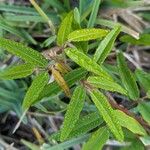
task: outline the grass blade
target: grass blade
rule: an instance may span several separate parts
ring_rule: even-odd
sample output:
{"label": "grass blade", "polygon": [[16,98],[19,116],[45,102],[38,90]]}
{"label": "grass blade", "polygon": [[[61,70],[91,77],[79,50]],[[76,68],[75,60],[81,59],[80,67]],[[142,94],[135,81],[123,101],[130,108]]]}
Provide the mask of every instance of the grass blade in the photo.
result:
{"label": "grass blade", "polygon": [[97,15],[98,13],[99,7],[101,0],[94,0],[94,1],[91,14],[87,25],[87,28],[92,28],[93,27],[96,20]]}

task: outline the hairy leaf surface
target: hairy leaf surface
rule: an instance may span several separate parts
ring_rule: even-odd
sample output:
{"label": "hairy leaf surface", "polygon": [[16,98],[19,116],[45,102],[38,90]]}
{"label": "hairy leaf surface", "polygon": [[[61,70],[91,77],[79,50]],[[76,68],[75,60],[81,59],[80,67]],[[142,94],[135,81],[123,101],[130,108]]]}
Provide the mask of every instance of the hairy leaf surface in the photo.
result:
{"label": "hairy leaf surface", "polygon": [[118,116],[119,122],[120,125],[128,129],[134,133],[137,134],[142,135],[146,135],[146,133],[143,127],[133,118],[127,115],[123,112],[119,110],[115,110],[114,114],[115,112],[115,116],[116,114]]}
{"label": "hairy leaf surface", "polygon": [[61,46],[67,41],[67,37],[71,31],[71,29],[73,18],[73,13],[71,10],[71,12],[67,14],[67,15],[61,23],[57,36],[57,43],[60,47]]}
{"label": "hairy leaf surface", "polygon": [[107,79],[102,77],[96,76],[91,76],[89,77],[88,77],[87,81],[95,87],[100,88],[105,90],[114,91],[115,91],[122,94],[126,95],[127,93],[128,92],[124,89],[118,84],[114,81],[107,80]]}
{"label": "hairy leaf surface", "polygon": [[48,63],[46,59],[38,52],[34,50],[31,48],[27,47],[20,43],[9,40],[8,39],[0,38],[0,47],[7,50],[8,51],[13,54],[21,58],[29,63],[34,64],[32,65],[36,65],[40,67],[46,67]]}
{"label": "hairy leaf surface", "polygon": [[99,65],[89,57],[84,54],[84,53],[79,51],[78,49],[74,48],[69,48],[65,49],[65,52],[68,56],[69,57],[75,62],[82,67],[98,75],[108,79],[109,80],[113,80],[109,74],[105,71],[104,71],[100,65]]}
{"label": "hairy leaf surface", "polygon": [[61,141],[65,140],[73,129],[75,125],[75,124],[79,118],[80,113],[83,107],[85,98],[85,90],[82,86],[78,86],[74,91],[69,104],[67,108],[67,113],[66,111],[65,118],[63,123],[63,127],[61,131],[61,135],[60,139]]}
{"label": "hairy leaf surface", "polygon": [[32,74],[32,73],[34,70],[35,66],[31,65],[33,64],[25,63],[27,64],[23,64],[15,66],[14,66],[7,68],[0,72],[0,79],[16,79],[25,77],[31,74]]}
{"label": "hairy leaf surface", "polygon": [[121,26],[115,26],[113,30],[107,34],[107,35],[100,43],[97,49],[96,50],[95,54],[94,55],[94,61],[99,62],[97,63],[102,64],[112,49],[115,41],[117,37],[121,30]]}
{"label": "hairy leaf surface", "polygon": [[124,137],[122,129],[119,123],[118,118],[115,114],[114,116],[114,111],[110,105],[107,99],[101,92],[97,90],[93,90],[91,93],[91,97],[93,101],[98,109],[100,113],[100,114],[103,118],[114,135],[119,141],[123,141]]}
{"label": "hairy leaf surface", "polygon": [[101,150],[104,145],[109,138],[109,132],[107,128],[105,127],[101,127],[103,128],[99,128],[96,132],[93,133],[87,142],[87,144],[86,142],[83,146],[83,150]]}
{"label": "hairy leaf surface", "polygon": [[49,77],[48,73],[44,72],[42,73],[37,76],[36,76],[28,90],[25,96],[22,106],[24,110],[28,109],[37,99],[39,96],[39,95],[44,88],[47,83],[48,83]]}
{"label": "hairy leaf surface", "polygon": [[108,30],[100,29],[90,28],[92,29],[84,29],[76,30],[72,32],[68,35],[68,40],[71,41],[77,42],[82,41],[94,40],[95,39],[101,38],[107,35],[109,31]]}

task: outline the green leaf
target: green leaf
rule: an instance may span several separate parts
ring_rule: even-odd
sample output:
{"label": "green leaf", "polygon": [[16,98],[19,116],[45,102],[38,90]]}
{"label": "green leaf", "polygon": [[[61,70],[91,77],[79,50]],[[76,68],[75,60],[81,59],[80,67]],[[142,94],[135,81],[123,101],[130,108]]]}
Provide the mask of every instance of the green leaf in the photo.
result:
{"label": "green leaf", "polygon": [[87,28],[92,28],[93,27],[98,13],[99,7],[101,0],[94,0],[91,14],[87,25]]}
{"label": "green leaf", "polygon": [[71,12],[67,14],[67,15],[61,23],[57,36],[57,44],[60,46],[64,45],[67,40],[67,37],[71,31],[72,24],[73,18],[73,13],[71,10]]}
{"label": "green leaf", "polygon": [[82,41],[94,40],[95,39],[101,38],[107,35],[108,34],[108,30],[100,29],[90,28],[92,29],[82,29],[76,30],[72,32],[68,35],[68,40],[71,41],[77,42]]}
{"label": "green leaf", "polygon": [[138,68],[135,72],[135,74],[138,80],[146,92],[149,90],[150,90],[150,74],[143,71],[139,69]]}
{"label": "green leaf", "polygon": [[54,8],[55,8],[59,11],[64,12],[65,10],[65,9],[62,3],[58,0],[53,0],[55,1],[51,0],[53,1],[45,0],[48,4],[49,4]]}
{"label": "green leaf", "polygon": [[129,97],[133,100],[135,100],[139,98],[139,92],[138,87],[136,83],[136,81],[132,73],[128,67],[126,62],[125,61],[125,57],[124,59],[123,53],[119,52],[117,56],[117,60],[119,71],[120,76],[123,84],[127,91],[128,91]]}
{"label": "green leaf", "polygon": [[140,38],[139,39],[135,39],[135,38],[129,35],[125,35],[120,38],[121,41],[124,42],[129,43],[135,45],[139,45],[150,46],[150,40],[149,42],[150,36],[150,34],[144,34],[140,35]]}
{"label": "green leaf", "polygon": [[137,121],[133,118],[127,115],[123,112],[119,110],[115,110],[115,112],[114,112],[117,117],[118,115],[119,123],[120,125],[126,128],[136,134],[142,135],[146,135],[146,133],[144,129],[138,122],[139,121]]}
{"label": "green leaf", "polygon": [[44,72],[40,74],[37,76],[36,76],[28,90],[26,94],[23,102],[22,107],[24,110],[28,109],[37,99],[39,96],[39,95],[44,88],[46,84],[47,84],[49,80],[49,76],[47,72]]}
{"label": "green leaf", "polygon": [[[75,69],[64,76],[64,79],[69,87],[71,87],[75,82],[79,81],[84,78],[87,73],[86,70],[85,70],[82,68],[78,68],[76,69]],[[39,97],[36,102],[40,100],[45,97],[48,97],[52,95],[56,95],[60,92],[62,91],[61,87],[58,85],[56,81],[55,81],[51,83],[46,86],[45,87],[42,92],[41,92]]]}
{"label": "green leaf", "polygon": [[139,103],[137,109],[138,107],[138,110],[142,116],[144,120],[150,124],[150,104],[149,103],[141,102],[143,103]]}
{"label": "green leaf", "polygon": [[31,48],[27,47],[20,43],[15,42],[7,39],[1,38],[0,39],[0,47],[7,50],[8,51],[13,54],[16,55],[26,61],[34,65],[41,67],[46,67],[48,63],[46,59],[39,53]]}
{"label": "green leaf", "polygon": [[83,107],[85,98],[86,95],[85,90],[82,86],[78,86],[74,91],[69,104],[67,108],[67,113],[66,111],[65,118],[63,123],[63,127],[62,127],[60,140],[63,141],[66,139],[72,130],[74,128],[75,124],[79,118],[80,113]]}
{"label": "green leaf", "polygon": [[117,140],[122,141],[123,141],[124,137],[122,129],[119,123],[118,118],[115,114],[114,116],[114,111],[110,105],[107,99],[101,92],[97,90],[93,90],[90,94],[91,94],[91,97],[92,99],[99,111],[101,116],[102,116],[104,120],[107,124],[109,128],[117,139]]}
{"label": "green leaf", "polygon": [[0,79],[16,79],[25,77],[33,73],[35,66],[31,65],[33,64],[25,63],[27,64],[23,64],[15,66],[14,66],[7,68],[0,72]]}
{"label": "green leaf", "polygon": [[94,61],[99,62],[97,63],[102,64],[112,49],[115,41],[117,37],[121,30],[121,26],[117,25],[116,25],[112,31],[107,34],[107,35],[101,42],[96,50],[95,54],[94,55]]}
{"label": "green leaf", "polygon": [[[70,133],[68,137],[68,139],[79,136],[80,135],[84,134],[92,130],[98,126],[103,123],[103,121],[99,114],[100,113],[94,112],[92,113],[91,113],[85,116],[81,116],[76,123],[73,129]],[[59,131],[58,132],[53,134],[51,137],[51,139],[54,139],[58,141],[60,140],[60,136],[61,130]]]}
{"label": "green leaf", "polygon": [[140,139],[145,146],[149,146],[150,144],[150,136],[143,136],[145,137],[140,137]]}
{"label": "green leaf", "polygon": [[[28,32],[25,31],[25,30],[10,26],[10,25],[4,22],[4,20],[0,15],[0,29],[6,30],[7,31],[25,40],[28,42],[36,45],[37,43]],[[11,18],[14,18],[14,16],[11,16]]]}
{"label": "green leaf", "polygon": [[99,128],[96,132],[93,133],[87,142],[87,143],[84,144],[82,150],[101,150],[106,142],[109,138],[109,132],[107,128],[105,127],[101,127],[103,128]]}
{"label": "green leaf", "polygon": [[69,148],[75,145],[82,143],[88,139],[89,137],[89,135],[83,135],[83,136],[76,138],[74,138],[70,140],[66,141],[62,143],[60,143],[51,147],[44,149],[45,150],[64,150]]}
{"label": "green leaf", "polygon": [[73,138],[72,137],[80,135],[86,133],[90,131],[98,126],[103,123],[103,121],[99,114],[96,112],[92,112],[94,113],[91,113],[85,116],[81,116],[77,122],[76,122],[75,126],[69,135],[69,138]]}
{"label": "green leaf", "polygon": [[82,67],[98,75],[108,79],[109,80],[113,80],[109,74],[103,70],[101,66],[99,65],[89,57],[84,54],[84,53],[79,51],[78,49],[74,48],[68,48],[64,50],[66,51],[65,52],[68,56],[69,57],[75,62]]}
{"label": "green leaf", "polygon": [[22,143],[26,146],[32,150],[40,150],[40,147],[32,143],[25,140],[21,140]]}
{"label": "green leaf", "polygon": [[115,91],[122,94],[127,95],[127,91],[124,89],[118,84],[114,81],[107,80],[106,78],[95,76],[91,76],[89,77],[88,77],[87,81],[95,87],[100,88],[105,90],[114,91]]}

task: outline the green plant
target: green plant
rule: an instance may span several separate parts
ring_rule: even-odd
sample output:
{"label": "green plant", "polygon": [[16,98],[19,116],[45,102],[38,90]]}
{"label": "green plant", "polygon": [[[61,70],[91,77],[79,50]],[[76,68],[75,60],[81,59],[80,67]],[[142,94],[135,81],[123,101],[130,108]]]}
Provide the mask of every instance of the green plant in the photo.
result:
{"label": "green plant", "polygon": [[[138,70],[133,74],[126,63],[122,50],[116,50],[115,54],[117,58],[117,70],[114,74],[113,69],[108,71],[106,60],[110,53],[118,36],[123,29],[120,24],[115,24],[113,29],[94,28],[94,24],[96,20],[98,6],[96,6],[97,0],[95,0],[92,10],[90,18],[87,24],[87,28],[81,28],[85,25],[82,21],[82,7],[79,12],[77,8],[67,13],[63,19],[58,30],[55,31],[53,23],[41,10],[36,3],[33,4],[41,16],[44,16],[46,22],[48,22],[52,33],[52,39],[47,39],[47,42],[56,44],[53,52],[52,50],[45,53],[40,53],[20,43],[9,40],[4,38],[0,38],[0,48],[4,49],[22,59],[21,64],[9,67],[0,72],[0,79],[14,79],[23,78],[32,74],[34,74],[34,78],[26,93],[22,105],[23,112],[27,112],[31,106],[36,106],[43,98],[48,97],[57,96],[63,93],[70,99],[70,101],[66,108],[66,111],[62,128],[56,133],[49,138],[52,139],[63,142],[67,145],[67,141],[71,140],[71,142],[80,143],[82,138],[83,141],[89,140],[83,145],[83,150],[91,150],[91,146],[95,150],[101,149],[109,138],[113,138],[121,142],[130,140],[128,138],[131,133],[131,141],[133,144],[137,142],[142,148],[144,146],[139,140],[148,135],[149,122],[150,120],[147,116],[149,107],[145,102],[140,102],[141,99],[148,98],[150,94],[150,87],[147,83],[150,79],[150,75],[141,70]],[[145,121],[142,120],[133,113],[117,104],[109,93],[110,92],[115,92],[129,101],[134,101],[138,106],[137,108]],[[130,43],[148,45],[149,43],[142,39],[146,36],[142,36],[138,41],[127,35],[121,37],[120,40],[127,43],[130,39]],[[85,103],[91,104],[95,103],[94,111],[83,116],[82,111]],[[140,92],[137,82],[143,86],[147,94],[147,97],[140,97]],[[88,46],[92,43],[98,43],[96,50],[91,54]],[[59,1],[51,3],[57,7],[59,11],[64,11],[64,7],[58,6]],[[54,81],[49,84],[50,76],[54,76]],[[48,149],[56,149],[57,145],[53,147],[49,147]],[[63,144],[58,147],[67,148]],[[76,138],[77,136],[80,140],[79,141],[71,138]],[[23,142],[32,147],[30,144],[25,141]],[[146,76],[143,79],[143,74]]]}

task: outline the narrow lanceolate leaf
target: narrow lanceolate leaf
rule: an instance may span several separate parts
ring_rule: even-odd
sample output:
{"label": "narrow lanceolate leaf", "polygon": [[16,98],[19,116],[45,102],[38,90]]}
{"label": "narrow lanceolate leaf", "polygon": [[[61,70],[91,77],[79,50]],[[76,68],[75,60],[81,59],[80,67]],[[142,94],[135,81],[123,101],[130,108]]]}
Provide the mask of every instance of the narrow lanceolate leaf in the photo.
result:
{"label": "narrow lanceolate leaf", "polygon": [[71,31],[72,24],[73,18],[73,13],[71,10],[71,12],[67,14],[67,15],[62,22],[59,29],[57,36],[57,43],[60,47],[61,46],[67,41],[67,37]]}
{"label": "narrow lanceolate leaf", "polygon": [[139,98],[139,92],[137,84],[135,79],[132,73],[128,67],[125,61],[125,59],[122,53],[120,51],[117,56],[117,59],[119,71],[122,82],[124,86],[128,92],[129,97],[133,100],[135,100]]}
{"label": "narrow lanceolate leaf", "polygon": [[[73,129],[70,133],[67,139],[68,139],[79,136],[80,135],[87,133],[97,127],[101,124],[103,123],[103,119],[100,116],[98,112],[95,112],[91,113],[85,116],[81,116],[76,123]],[[56,139],[54,140],[60,141],[60,136],[61,130],[59,131],[58,132],[53,134],[51,137],[51,139]]]}
{"label": "narrow lanceolate leaf", "polygon": [[107,79],[102,77],[96,76],[91,76],[86,80],[95,87],[100,88],[105,90],[114,91],[115,91],[122,94],[127,95],[127,91],[124,89],[118,84],[114,81],[107,80]]}
{"label": "narrow lanceolate leaf", "polygon": [[121,26],[117,25],[118,26],[115,26],[113,30],[107,34],[107,35],[101,42],[96,50],[95,54],[94,55],[94,61],[99,62],[97,63],[102,64],[112,49],[115,41],[117,37],[121,30]]}
{"label": "narrow lanceolate leaf", "polygon": [[83,150],[101,150],[106,142],[109,138],[109,132],[107,128],[105,127],[101,127],[103,128],[99,128],[96,132],[93,133],[87,142],[87,144],[86,142],[83,146]]}
{"label": "narrow lanceolate leaf", "polygon": [[39,96],[39,95],[47,83],[48,83],[49,77],[48,73],[44,72],[40,74],[33,80],[33,81],[26,94],[24,99],[22,107],[23,107],[23,110],[25,110],[29,108],[34,102],[35,101],[36,101]]}
{"label": "narrow lanceolate leaf", "polygon": [[126,128],[136,134],[142,135],[146,135],[146,132],[142,126],[133,118],[127,115],[123,112],[119,110],[115,110],[114,112],[117,117],[118,115],[119,123],[120,125]]}
{"label": "narrow lanceolate leaf", "polygon": [[101,0],[94,0],[91,14],[87,25],[87,28],[89,28],[93,27],[98,13],[99,7]]}
{"label": "narrow lanceolate leaf", "polygon": [[62,76],[59,71],[58,71],[53,67],[51,68],[52,74],[54,77],[54,78],[58,84],[59,86],[60,84],[60,86],[64,91],[66,95],[66,96],[70,97],[71,96],[69,88],[66,82]]}
{"label": "narrow lanceolate leaf", "polygon": [[108,34],[109,31],[108,30],[100,29],[90,28],[92,29],[84,29],[76,30],[72,32],[68,35],[68,40],[71,41],[77,42],[82,41],[87,41],[96,39],[104,37]]}
{"label": "narrow lanceolate leaf", "polygon": [[84,54],[84,53],[79,51],[78,49],[74,48],[69,48],[65,49],[65,52],[68,56],[69,57],[75,62],[82,67],[88,70],[89,71],[90,71],[109,80],[113,80],[109,74],[103,70],[101,66],[99,65],[89,57]]}
{"label": "narrow lanceolate leaf", "polygon": [[145,102],[146,103],[143,102],[139,104],[138,103],[138,108],[137,106],[138,110],[142,116],[144,120],[150,124],[150,104]]}
{"label": "narrow lanceolate leaf", "polygon": [[93,101],[98,109],[100,113],[100,114],[103,118],[112,132],[116,138],[117,139],[120,141],[123,141],[124,137],[122,129],[119,123],[118,119],[119,115],[118,118],[115,114],[114,116],[114,111],[110,105],[107,99],[101,92],[97,90],[93,90],[91,93],[91,97]]}
{"label": "narrow lanceolate leaf", "polygon": [[150,74],[139,69],[138,68],[135,72],[135,74],[137,78],[137,79],[142,87],[143,87],[146,92],[148,92],[150,89]]}
{"label": "narrow lanceolate leaf", "polygon": [[32,64],[40,67],[46,67],[46,66],[48,63],[46,59],[39,53],[31,48],[27,47],[20,43],[15,42],[7,39],[1,38],[0,39],[0,48],[6,49],[6,50],[15,55]]}
{"label": "narrow lanceolate leaf", "polygon": [[67,108],[67,113],[66,111],[65,118],[63,123],[63,127],[61,131],[61,135],[60,140],[62,141],[66,139],[69,135],[73,128],[74,128],[75,124],[79,118],[80,113],[84,104],[85,96],[86,95],[85,90],[82,86],[78,86],[73,93],[73,95],[69,104]]}
{"label": "narrow lanceolate leaf", "polygon": [[33,64],[25,63],[27,64],[23,64],[15,66],[10,67],[0,72],[0,79],[17,79],[25,77],[31,74],[32,74],[32,73],[34,70],[35,66],[31,65]]}

